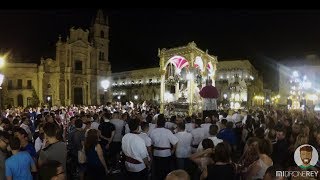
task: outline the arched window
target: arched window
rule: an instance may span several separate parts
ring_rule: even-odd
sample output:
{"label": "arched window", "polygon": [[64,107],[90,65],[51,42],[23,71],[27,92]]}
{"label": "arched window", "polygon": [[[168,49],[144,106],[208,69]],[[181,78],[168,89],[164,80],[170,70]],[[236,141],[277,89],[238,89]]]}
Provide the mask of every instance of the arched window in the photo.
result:
{"label": "arched window", "polygon": [[18,106],[24,107],[23,106],[23,97],[20,93],[17,97],[17,102]]}
{"label": "arched window", "polygon": [[104,38],[104,31],[101,31],[100,33],[100,37],[103,38]]}

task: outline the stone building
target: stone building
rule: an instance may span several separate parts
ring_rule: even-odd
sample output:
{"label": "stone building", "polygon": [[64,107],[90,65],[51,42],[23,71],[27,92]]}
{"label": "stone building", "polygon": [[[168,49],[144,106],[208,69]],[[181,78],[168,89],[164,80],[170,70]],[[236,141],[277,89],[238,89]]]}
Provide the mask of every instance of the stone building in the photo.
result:
{"label": "stone building", "polygon": [[[248,60],[234,60],[232,61],[220,61],[217,65],[217,72],[215,80],[216,86],[220,94],[219,101],[222,102],[224,98],[230,102],[231,95],[236,96],[237,92],[239,95],[239,103],[243,101],[248,105],[264,105],[258,100],[254,96],[263,96],[263,81],[257,70],[255,68]],[[134,100],[139,101],[144,100],[160,102],[160,70],[159,66],[154,68],[140,69],[136,70],[112,73],[112,80],[113,100],[124,102],[130,100]],[[235,86],[238,89],[231,89]]]}
{"label": "stone building", "polygon": [[104,92],[100,84],[101,81],[111,76],[111,66],[109,60],[109,32],[108,19],[104,16],[103,12],[99,10],[91,26],[90,30],[78,28],[70,27],[70,34],[64,42],[60,36],[56,44],[56,56],[54,60],[50,58],[46,59],[41,58],[40,65],[29,63],[8,63],[3,70],[5,76],[5,80],[3,84],[3,105],[20,106],[25,107],[31,105],[36,105],[37,99],[41,104],[58,105],[82,104],[91,105],[102,104],[104,100]]}

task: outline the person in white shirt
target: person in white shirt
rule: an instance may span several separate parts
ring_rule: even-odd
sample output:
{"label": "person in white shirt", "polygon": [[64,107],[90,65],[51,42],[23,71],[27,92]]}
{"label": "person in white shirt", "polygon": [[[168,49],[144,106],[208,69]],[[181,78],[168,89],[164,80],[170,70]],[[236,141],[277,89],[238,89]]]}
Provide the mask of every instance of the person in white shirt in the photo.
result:
{"label": "person in white shirt", "polygon": [[114,136],[110,145],[110,163],[114,166],[115,166],[117,161],[119,160],[120,156],[121,146],[121,142],[123,135],[122,136],[122,131],[126,123],[121,119],[120,120],[120,116],[119,112],[115,112],[113,113],[113,117],[110,121],[114,126],[115,127],[115,131]]}
{"label": "person in white shirt", "polygon": [[202,128],[201,127],[201,119],[196,119],[195,122],[195,129],[192,130],[191,133],[193,137],[192,146],[192,152],[195,152],[198,147],[200,143],[204,138],[204,132]]}
{"label": "person in white shirt", "polygon": [[185,129],[185,124],[182,122],[177,124],[177,128],[178,132],[175,135],[178,139],[179,140],[177,144],[176,152],[175,153],[177,160],[177,168],[180,169],[187,169],[189,162],[189,157],[191,154],[191,150],[192,137],[191,133],[186,132]]}
{"label": "person in white shirt", "polygon": [[151,139],[148,135],[147,133],[149,130],[149,123],[145,122],[141,122],[140,124],[141,124],[140,126],[142,131],[141,132],[139,135],[145,142],[149,155],[149,158],[152,153],[151,148],[152,143]]}
{"label": "person in white shirt", "polygon": [[29,119],[26,117],[22,117],[22,124],[19,126],[22,128],[27,132],[28,136],[28,140],[31,141],[32,139],[32,133],[29,126]]}
{"label": "person in white shirt", "polygon": [[35,141],[35,147],[36,153],[37,153],[45,147],[44,135],[43,126],[44,125],[40,125],[39,128],[39,136]]}
{"label": "person in white shirt", "polygon": [[210,136],[209,132],[209,128],[212,124],[212,121],[210,117],[206,117],[205,119],[205,123],[203,124],[201,124],[201,128],[203,129],[204,133],[204,138],[208,138]]}
{"label": "person in white shirt", "polygon": [[[213,141],[214,147],[221,142],[223,142],[223,140],[216,137],[216,136],[218,132],[218,126],[216,125],[211,125],[209,129],[210,136],[207,138]],[[198,147],[197,152],[201,152],[203,149],[202,142],[201,142]]]}
{"label": "person in white shirt", "polygon": [[175,151],[178,140],[178,138],[169,130],[165,128],[165,118],[163,114],[160,114],[158,117],[157,124],[157,128],[152,131],[150,135],[150,137],[152,141],[154,151],[153,152],[153,159],[155,172],[154,177],[156,177],[156,179],[161,180],[165,179],[166,175],[171,171],[171,169],[170,165],[172,165],[171,160],[172,162],[171,157],[172,155]]}
{"label": "person in white shirt", "polygon": [[90,129],[94,129],[98,130],[99,125],[100,125],[99,121],[99,117],[98,114],[94,114],[93,116],[93,120],[94,120],[91,124],[91,125]]}
{"label": "person in white shirt", "polygon": [[140,120],[136,119],[132,119],[128,122],[130,130],[130,133],[126,134],[122,139],[122,150],[125,156],[125,166],[127,171],[127,175],[128,175],[127,179],[138,180],[147,180],[148,178],[148,170],[150,166],[150,163],[148,159],[149,155],[144,141],[139,135],[139,126]]}
{"label": "person in white shirt", "polygon": [[191,117],[189,116],[185,118],[186,124],[185,123],[185,128],[186,132],[192,133],[191,132],[194,128],[194,123],[192,121]]}

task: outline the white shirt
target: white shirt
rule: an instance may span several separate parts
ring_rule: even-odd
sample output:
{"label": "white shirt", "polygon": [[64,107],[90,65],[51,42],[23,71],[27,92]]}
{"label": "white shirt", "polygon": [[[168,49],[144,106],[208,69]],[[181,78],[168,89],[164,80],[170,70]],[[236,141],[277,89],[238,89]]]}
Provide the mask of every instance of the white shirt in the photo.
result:
{"label": "white shirt", "polygon": [[123,127],[125,126],[125,122],[123,120],[117,119],[113,119],[109,122],[112,123],[115,127],[115,132],[114,137],[112,141],[115,142],[121,142],[122,136],[123,138],[122,133]]}
{"label": "white shirt", "polygon": [[179,132],[175,134],[179,141],[178,141],[176,150],[175,154],[177,158],[188,158],[191,154],[191,152],[192,134],[187,132]]}
{"label": "white shirt", "polygon": [[94,129],[98,130],[98,128],[100,124],[97,122],[92,122],[91,125],[90,129]]}
{"label": "white shirt", "polygon": [[210,136],[209,132],[210,126],[213,124],[209,123],[204,123],[206,124],[201,124],[201,128],[203,129],[204,134],[204,138],[208,138]]}
{"label": "white shirt", "polygon": [[35,141],[35,148],[36,152],[37,152],[45,147],[45,141],[40,141],[42,140],[38,137]]}
{"label": "white shirt", "polygon": [[186,132],[192,133],[191,132],[194,128],[194,123],[187,123],[186,122],[185,127]]}
{"label": "white shirt", "polygon": [[[223,140],[218,138],[215,136],[210,136],[212,137],[208,137],[208,139],[212,140],[214,145],[215,148],[217,145],[218,144],[222,142],[223,142]],[[203,150],[202,141],[201,142],[198,147],[197,150],[197,152],[199,152]]]}
{"label": "white shirt", "polygon": [[166,129],[172,130],[176,128],[176,124],[172,122],[166,122],[165,124],[165,128],[168,128]]}
{"label": "white shirt", "polygon": [[126,168],[128,171],[133,172],[139,172],[145,169],[147,167],[146,166],[143,161],[144,158],[148,157],[148,152],[144,141],[138,134],[128,133],[122,139],[122,150],[125,155],[132,158],[137,160],[141,162],[141,164],[135,164],[127,162],[125,162]]}
{"label": "white shirt", "polygon": [[[178,138],[169,130],[165,128],[156,128],[151,132],[150,137],[152,141],[153,146],[155,147],[166,148],[170,148],[172,143],[172,145],[174,145],[178,142]],[[154,156],[163,157],[167,157],[171,156],[171,149],[167,149],[163,150],[154,150],[153,154]]]}
{"label": "white shirt", "polygon": [[149,123],[149,130],[147,134],[150,136],[151,132],[157,127],[157,125],[152,123]]}
{"label": "white shirt", "polygon": [[142,132],[139,134],[139,138],[140,136],[144,141],[146,145],[146,147],[150,147],[152,144],[151,138],[146,134],[147,133]]}
{"label": "white shirt", "polygon": [[191,131],[191,133],[193,137],[192,145],[199,145],[199,144],[204,138],[204,132],[202,128],[195,128],[195,129]]}

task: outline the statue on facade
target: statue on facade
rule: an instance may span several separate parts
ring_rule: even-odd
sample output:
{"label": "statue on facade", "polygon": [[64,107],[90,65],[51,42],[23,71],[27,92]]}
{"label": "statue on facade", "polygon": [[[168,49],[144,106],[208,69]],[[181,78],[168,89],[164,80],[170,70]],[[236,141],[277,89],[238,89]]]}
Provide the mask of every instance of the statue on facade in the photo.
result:
{"label": "statue on facade", "polygon": [[206,81],[206,86],[202,88],[200,92],[199,93],[200,95],[203,99],[203,118],[208,117],[206,116],[211,116],[217,109],[217,99],[219,96],[219,94],[217,88],[212,85],[212,80],[210,79]]}

